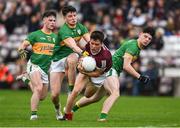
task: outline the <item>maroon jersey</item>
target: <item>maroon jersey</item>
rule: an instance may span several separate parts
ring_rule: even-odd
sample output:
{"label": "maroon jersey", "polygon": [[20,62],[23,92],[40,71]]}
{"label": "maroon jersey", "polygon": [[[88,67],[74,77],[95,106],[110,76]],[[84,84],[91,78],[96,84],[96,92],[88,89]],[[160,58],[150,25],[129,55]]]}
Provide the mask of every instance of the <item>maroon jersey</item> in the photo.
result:
{"label": "maroon jersey", "polygon": [[96,60],[96,66],[101,69],[104,69],[105,73],[106,72],[111,68],[112,64],[112,57],[110,52],[108,48],[104,45],[102,46],[100,52],[98,54],[94,55],[91,53],[90,49],[90,45],[89,42],[86,46],[86,49],[85,49],[90,55],[91,56]]}

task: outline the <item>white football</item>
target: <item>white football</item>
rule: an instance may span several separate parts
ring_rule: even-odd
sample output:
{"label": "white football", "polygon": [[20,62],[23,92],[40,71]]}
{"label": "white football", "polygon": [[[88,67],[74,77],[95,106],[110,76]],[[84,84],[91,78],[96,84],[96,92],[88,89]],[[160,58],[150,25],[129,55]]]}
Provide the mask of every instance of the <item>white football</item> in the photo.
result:
{"label": "white football", "polygon": [[96,63],[95,59],[89,56],[85,57],[84,57],[82,61],[82,66],[85,70],[86,71],[91,72],[89,71],[93,71],[96,67]]}

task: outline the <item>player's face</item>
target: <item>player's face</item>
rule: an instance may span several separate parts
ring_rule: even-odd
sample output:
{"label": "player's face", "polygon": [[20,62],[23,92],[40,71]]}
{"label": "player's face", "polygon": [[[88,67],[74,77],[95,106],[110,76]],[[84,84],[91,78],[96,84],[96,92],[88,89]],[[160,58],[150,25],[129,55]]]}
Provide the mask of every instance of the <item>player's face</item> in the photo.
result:
{"label": "player's face", "polygon": [[95,40],[91,39],[90,42],[90,49],[92,53],[92,54],[96,54],[100,52],[102,45],[102,44],[99,40]]}
{"label": "player's face", "polygon": [[56,24],[56,18],[54,16],[50,16],[45,18],[44,19],[44,26],[45,24],[47,28],[51,30],[53,30],[55,28]]}
{"label": "player's face", "polygon": [[67,13],[67,15],[65,17],[65,19],[66,23],[70,25],[70,26],[74,26],[77,22],[77,13],[75,12],[71,12]]}
{"label": "player's face", "polygon": [[141,33],[139,37],[139,39],[141,43],[143,46],[147,46],[151,41],[152,40],[152,36],[150,34],[146,33]]}

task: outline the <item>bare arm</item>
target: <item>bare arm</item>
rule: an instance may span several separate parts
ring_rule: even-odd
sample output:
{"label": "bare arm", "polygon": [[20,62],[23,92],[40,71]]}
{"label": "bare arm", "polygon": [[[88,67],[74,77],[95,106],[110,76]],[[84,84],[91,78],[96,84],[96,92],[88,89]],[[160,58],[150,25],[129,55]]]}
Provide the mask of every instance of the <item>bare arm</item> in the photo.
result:
{"label": "bare arm", "polygon": [[63,41],[65,42],[66,46],[70,47],[73,51],[79,54],[82,54],[83,50],[77,46],[77,45],[75,41],[75,40],[71,37],[68,38]]}
{"label": "bare arm", "polygon": [[22,50],[21,49],[23,50],[29,46],[30,44],[30,42],[26,40],[24,40],[19,47],[18,50]]}
{"label": "bare arm", "polygon": [[124,60],[123,69],[131,75],[138,79],[140,76],[140,74],[133,68],[131,64],[132,62],[133,56],[129,55],[131,54],[125,53],[124,58]]}
{"label": "bare arm", "polygon": [[90,40],[90,35],[91,34],[87,33],[83,35],[83,39],[88,43]]}
{"label": "bare arm", "polygon": [[77,67],[79,71],[80,72],[85,75],[89,76],[90,77],[98,77],[104,73],[104,71],[105,70],[96,68],[94,71],[90,72],[85,71],[81,64],[81,61],[78,65],[78,67]]}
{"label": "bare arm", "polygon": [[98,77],[104,73],[104,71],[100,69],[95,68],[97,69],[96,70],[91,72],[87,72],[85,71],[81,72],[81,73],[86,75],[90,77]]}

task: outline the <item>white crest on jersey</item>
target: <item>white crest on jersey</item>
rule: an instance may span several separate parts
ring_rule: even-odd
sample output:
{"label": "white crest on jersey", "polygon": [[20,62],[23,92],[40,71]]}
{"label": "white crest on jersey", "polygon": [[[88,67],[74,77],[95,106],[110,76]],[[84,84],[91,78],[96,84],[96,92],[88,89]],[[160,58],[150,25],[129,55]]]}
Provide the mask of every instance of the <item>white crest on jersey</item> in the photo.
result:
{"label": "white crest on jersey", "polygon": [[50,41],[52,40],[51,36],[46,36],[49,42]]}
{"label": "white crest on jersey", "polygon": [[102,66],[100,67],[105,68],[106,66],[106,60],[101,60],[101,64]]}
{"label": "white crest on jersey", "polygon": [[55,38],[51,38],[53,39],[53,43],[55,43]]}
{"label": "white crest on jersey", "polygon": [[81,34],[81,30],[79,28],[77,31],[80,36]]}

